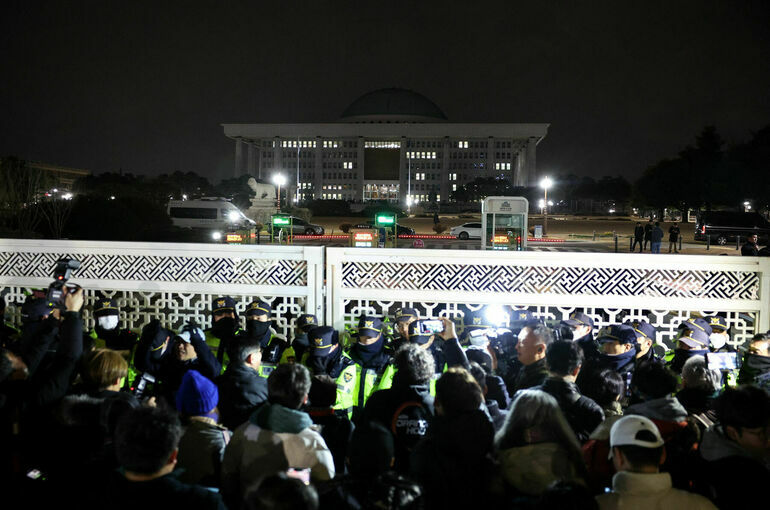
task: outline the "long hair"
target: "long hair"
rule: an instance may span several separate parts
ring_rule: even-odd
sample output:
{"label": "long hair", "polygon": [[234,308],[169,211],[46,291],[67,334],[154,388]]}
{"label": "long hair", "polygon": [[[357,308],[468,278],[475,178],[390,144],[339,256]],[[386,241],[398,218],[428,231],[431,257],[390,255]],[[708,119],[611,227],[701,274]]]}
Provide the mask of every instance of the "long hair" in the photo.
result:
{"label": "long hair", "polygon": [[582,457],[580,445],[574,433],[565,418],[555,398],[547,393],[540,390],[527,389],[517,392],[509,413],[502,427],[495,437],[495,445],[498,451],[537,443],[550,442],[559,444],[567,453],[569,458],[576,466],[578,474],[586,475],[586,470]]}

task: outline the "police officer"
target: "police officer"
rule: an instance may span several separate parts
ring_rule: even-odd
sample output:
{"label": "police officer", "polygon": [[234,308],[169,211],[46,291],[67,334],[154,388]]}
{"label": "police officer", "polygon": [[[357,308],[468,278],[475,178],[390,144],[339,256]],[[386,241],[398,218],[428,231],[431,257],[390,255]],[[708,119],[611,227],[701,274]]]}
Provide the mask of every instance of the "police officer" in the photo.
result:
{"label": "police officer", "polygon": [[205,342],[216,356],[216,358],[220,365],[224,365],[226,351],[229,343],[233,341],[235,336],[239,329],[235,307],[235,301],[230,296],[221,296],[216,298],[212,302],[212,326],[205,331]]}
{"label": "police officer", "polygon": [[420,333],[420,320],[410,323],[408,333],[408,341],[430,352],[434,359],[435,365],[434,374],[434,378],[438,377],[449,368],[455,366],[461,366],[469,369],[469,363],[466,355],[460,345],[456,334],[454,322],[446,318],[442,318],[443,328],[443,332],[432,335],[428,335]]}
{"label": "police officer", "polygon": [[597,357],[601,355],[598,345],[593,336],[594,326],[594,322],[592,318],[586,314],[581,312],[572,312],[567,320],[561,320],[561,324],[568,326],[572,329],[573,337],[573,341],[578,343],[583,349],[584,355],[586,360]]}
{"label": "police officer", "polygon": [[394,352],[397,351],[400,346],[406,343],[409,335],[409,325],[420,318],[417,309],[406,307],[397,309],[394,315],[395,327],[395,336],[391,343]]}
{"label": "police officer", "polygon": [[484,308],[477,310],[468,310],[464,312],[463,319],[463,329],[459,340],[461,345],[466,346],[471,344],[472,333],[482,330],[487,330],[496,327],[487,320],[487,315]]}
{"label": "police officer", "polygon": [[678,328],[678,334],[676,340],[676,347],[669,365],[672,370],[680,375],[685,362],[691,357],[696,355],[705,356],[709,352],[712,329],[708,322],[701,318],[689,318],[681,323]]}
{"label": "police officer", "polygon": [[653,348],[656,340],[656,328],[646,321],[642,320],[628,320],[623,323],[629,326],[633,329],[636,336],[636,364],[658,358]]}
{"label": "police officer", "polygon": [[308,354],[310,346],[309,340],[307,336],[310,330],[320,325],[317,318],[314,314],[301,314],[297,319],[296,324],[295,335],[291,342],[290,346],[294,352],[294,357],[293,361],[288,355],[286,361],[289,362],[296,361],[304,364]]}
{"label": "police officer", "polygon": [[710,342],[710,348],[711,352],[736,352],[734,347],[728,343],[730,339],[729,331],[729,327],[725,318],[720,316],[711,316],[703,318],[710,324],[712,332],[709,338]]}
{"label": "police officer", "polygon": [[386,345],[383,333],[383,322],[380,318],[372,316],[361,316],[358,323],[357,340],[350,349],[349,356],[354,361],[354,365],[342,371],[341,382],[345,385],[338,393],[338,408],[348,410],[355,421],[363,408],[368,397],[375,391],[391,387],[395,369],[392,360],[394,351]]}
{"label": "police officer", "polygon": [[126,358],[131,354],[138,340],[138,335],[132,331],[120,327],[120,310],[116,299],[102,297],[96,300],[93,306],[93,313],[95,321],[95,325],[93,330],[89,334],[94,343],[94,348],[106,348],[122,352]]}
{"label": "police officer", "polygon": [[245,312],[246,324],[245,334],[250,337],[259,340],[262,351],[262,360],[259,372],[260,376],[267,378],[272,371],[276,368],[278,364],[287,361],[284,355],[294,357],[293,349],[290,353],[286,353],[288,345],[286,341],[283,337],[277,335],[271,324],[270,317],[272,310],[271,305],[264,301],[258,300],[250,303]]}

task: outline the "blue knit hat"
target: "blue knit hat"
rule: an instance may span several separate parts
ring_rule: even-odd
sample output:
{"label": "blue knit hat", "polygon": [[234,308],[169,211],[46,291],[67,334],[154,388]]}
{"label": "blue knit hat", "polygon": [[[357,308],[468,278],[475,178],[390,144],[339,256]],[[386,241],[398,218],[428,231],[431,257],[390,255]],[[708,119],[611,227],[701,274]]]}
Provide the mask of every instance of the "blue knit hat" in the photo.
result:
{"label": "blue knit hat", "polygon": [[189,416],[204,416],[210,414],[217,406],[219,397],[217,386],[211,381],[196,370],[188,370],[184,375],[180,386],[176,396],[176,406],[178,411],[183,414]]}

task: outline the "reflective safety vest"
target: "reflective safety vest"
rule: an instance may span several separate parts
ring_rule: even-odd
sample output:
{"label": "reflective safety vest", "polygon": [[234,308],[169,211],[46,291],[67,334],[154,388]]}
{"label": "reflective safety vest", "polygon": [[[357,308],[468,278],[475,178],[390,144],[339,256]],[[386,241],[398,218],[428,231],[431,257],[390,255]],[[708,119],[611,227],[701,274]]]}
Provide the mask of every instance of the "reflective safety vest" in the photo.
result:
{"label": "reflective safety vest", "polygon": [[[287,346],[283,351],[277,363],[273,362],[262,362],[258,371],[258,374],[262,377],[267,378],[274,369],[280,364],[295,362],[296,355],[294,350],[291,346]],[[274,333],[268,342],[267,350],[271,348],[272,341],[278,337]],[[278,340],[283,341],[280,337]]]}
{"label": "reflective safety vest", "polygon": [[[219,359],[217,355],[221,344],[221,339],[213,334],[213,333],[210,329],[203,332],[205,336],[204,340],[206,344],[210,349],[215,358]],[[229,363],[229,357],[226,351],[223,354],[221,364],[221,372],[219,373],[224,373],[225,369]],[[233,335],[234,339],[237,335],[242,334],[242,330],[238,329]]]}
{"label": "reflective safety vest", "polygon": [[[374,368],[363,368],[360,364],[354,363],[343,370],[337,378],[337,397],[334,409],[347,411],[349,416],[352,416],[354,410],[363,408],[370,395],[376,391],[391,388],[396,369],[392,362],[387,364],[381,372]],[[344,352],[342,356],[348,356]]]}

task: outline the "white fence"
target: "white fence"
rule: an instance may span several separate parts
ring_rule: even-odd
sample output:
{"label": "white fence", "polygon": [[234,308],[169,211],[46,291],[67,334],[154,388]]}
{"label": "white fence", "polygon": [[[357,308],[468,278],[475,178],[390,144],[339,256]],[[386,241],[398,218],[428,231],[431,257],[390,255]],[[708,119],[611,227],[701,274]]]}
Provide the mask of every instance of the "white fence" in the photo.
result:
{"label": "white fence", "polygon": [[[273,316],[279,332],[286,334],[292,330],[297,316],[303,313],[323,314],[323,287],[324,247],[150,243],[30,240],[0,240],[0,289],[9,289],[9,310],[18,317],[20,306],[30,289],[47,287],[53,280],[53,271],[57,260],[66,256],[81,261],[81,268],[73,272],[72,281],[86,288],[87,305],[92,303],[97,292],[118,299],[123,323],[130,328],[139,328],[155,317],[169,327],[176,328],[191,319],[206,327],[210,325],[211,302],[216,296],[229,295],[236,299],[238,311],[243,311],[252,300],[262,299],[272,304]],[[86,306],[85,318],[89,328],[94,323]]]}
{"label": "white fence", "polygon": [[658,329],[658,343],[671,343],[679,323],[693,314],[711,315],[722,311],[731,327],[733,344],[740,345],[756,332],[770,330],[770,260],[764,258],[674,255],[527,252],[460,252],[456,251],[335,248],[327,248],[326,253],[327,303],[326,322],[339,329],[354,325],[359,314],[386,315],[403,306],[415,307],[425,316],[461,317],[466,309],[477,309],[486,304],[509,305],[514,308],[527,308],[540,317],[553,320],[565,319],[575,309],[591,315],[599,327],[629,319],[648,320]]}
{"label": "white fence", "polygon": [[[770,330],[770,260],[765,258],[674,255],[528,252],[472,252],[445,250],[335,248],[288,246],[5,240],[0,240],[0,289],[9,289],[9,310],[18,320],[19,306],[30,289],[48,287],[56,260],[63,257],[77,258],[83,264],[72,279],[86,288],[89,305],[98,291],[118,299],[124,324],[137,329],[156,316],[169,327],[178,328],[188,319],[209,326],[212,298],[227,294],[236,299],[239,312],[257,297],[272,303],[275,324],[280,333],[290,334],[299,313],[313,313],[338,329],[355,325],[359,314],[390,315],[401,306],[414,306],[425,316],[461,317],[466,310],[492,303],[528,309],[544,319],[560,320],[576,309],[591,315],[599,326],[629,319],[646,319],[659,329],[658,342],[668,342],[675,336],[678,323],[695,313],[706,315],[722,312],[731,326],[735,345],[742,343],[756,332]],[[92,317],[86,312],[87,325],[92,326]]]}

